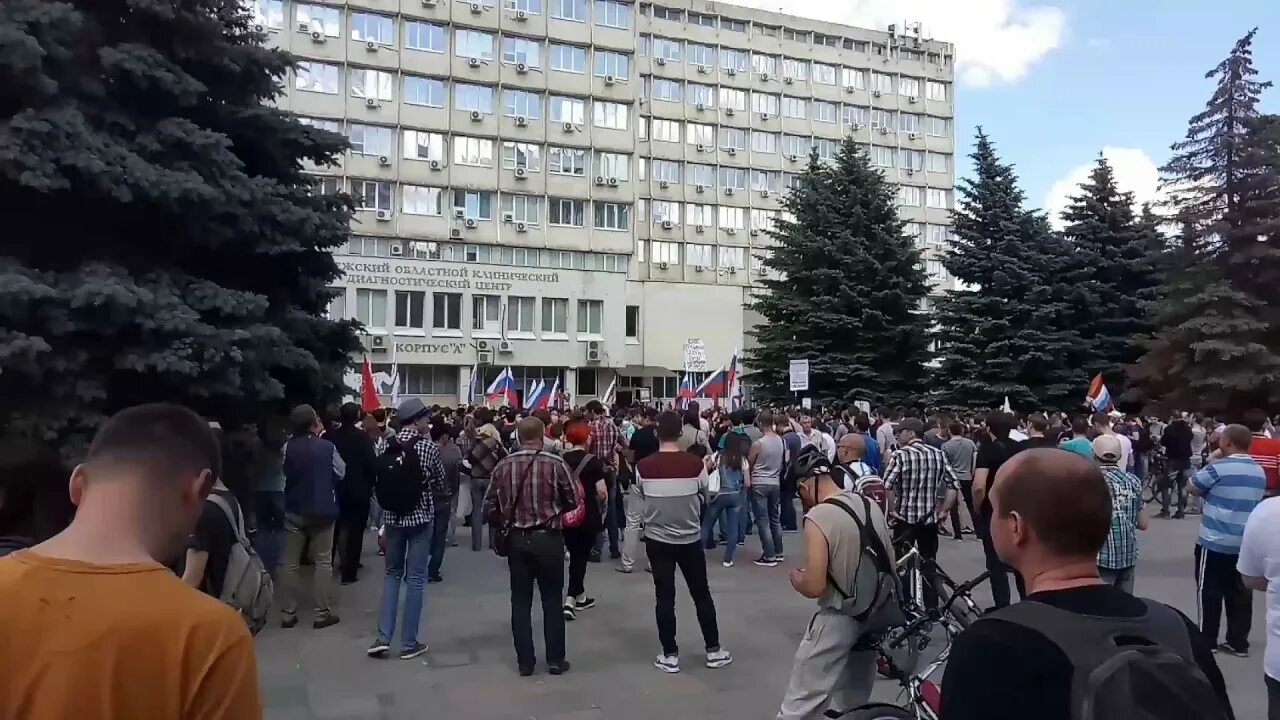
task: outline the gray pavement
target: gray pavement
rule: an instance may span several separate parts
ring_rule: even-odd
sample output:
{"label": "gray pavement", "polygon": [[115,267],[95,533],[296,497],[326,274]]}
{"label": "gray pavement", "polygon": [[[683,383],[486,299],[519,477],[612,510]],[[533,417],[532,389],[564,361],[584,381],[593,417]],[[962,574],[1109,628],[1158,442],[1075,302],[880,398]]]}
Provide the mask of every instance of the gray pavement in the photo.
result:
{"label": "gray pavement", "polygon": [[[702,665],[702,643],[690,600],[678,582],[679,639],[682,647],[682,673],[668,676],[651,666],[658,649],[650,575],[642,572],[626,575],[614,572],[609,561],[588,566],[587,587],[600,603],[567,626],[571,673],[552,678],[542,665],[531,679],[517,676],[509,628],[509,606],[505,565],[489,551],[473,552],[467,547],[450,548],[443,567],[444,583],[428,586],[421,636],[431,651],[414,661],[368,659],[364,651],[373,638],[384,563],[367,543],[361,582],[338,589],[336,607],[343,619],[340,625],[316,632],[305,621],[289,631],[273,625],[257,637],[259,671],[266,715],[271,720],[386,720],[414,718],[577,720],[661,720],[665,718],[773,718],[790,672],[794,651],[814,605],[790,589],[786,569],[798,564],[801,536],[785,535],[789,560],[777,568],[759,568],[750,563],[760,553],[753,537],[739,551],[734,569],[720,567],[720,549],[709,556],[709,571],[724,646],[735,655],[732,665],[713,671]],[[1179,521],[1158,519],[1142,538],[1136,592],[1165,602],[1196,618],[1192,563],[1198,516]],[[1265,692],[1261,667],[1264,636],[1264,598],[1255,594],[1251,658],[1220,657],[1238,719],[1265,717]],[[971,578],[983,569],[980,543],[944,539],[939,562],[957,580]],[[891,702],[897,695],[897,685],[881,679],[873,697]],[[535,643],[541,653],[540,624],[535,617]],[[977,593],[984,604],[990,603],[985,587]]]}

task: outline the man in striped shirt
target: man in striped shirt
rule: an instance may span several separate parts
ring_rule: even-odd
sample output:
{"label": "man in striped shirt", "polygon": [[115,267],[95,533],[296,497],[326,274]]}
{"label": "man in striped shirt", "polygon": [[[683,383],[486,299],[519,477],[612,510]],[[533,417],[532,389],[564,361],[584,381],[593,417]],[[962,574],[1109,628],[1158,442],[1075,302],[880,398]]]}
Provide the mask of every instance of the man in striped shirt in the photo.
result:
{"label": "man in striped shirt", "polygon": [[[1220,651],[1242,657],[1248,655],[1248,638],[1252,616],[1252,599],[1236,567],[1246,522],[1254,507],[1263,499],[1266,483],[1265,471],[1248,455],[1252,434],[1245,425],[1229,425],[1221,434],[1219,441],[1222,457],[1197,472],[1192,478],[1190,492],[1205,499],[1195,556],[1201,629],[1208,641]],[[1227,620],[1226,642],[1218,646],[1220,619],[1224,606]]]}

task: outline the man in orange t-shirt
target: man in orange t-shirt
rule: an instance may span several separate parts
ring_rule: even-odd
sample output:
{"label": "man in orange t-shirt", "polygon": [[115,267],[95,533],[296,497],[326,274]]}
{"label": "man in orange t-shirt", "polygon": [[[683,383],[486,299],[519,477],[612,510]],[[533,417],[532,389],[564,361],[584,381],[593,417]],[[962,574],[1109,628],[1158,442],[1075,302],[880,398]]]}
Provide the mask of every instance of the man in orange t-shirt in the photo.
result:
{"label": "man in orange t-shirt", "polygon": [[1245,412],[1241,422],[1249,429],[1253,436],[1248,451],[1249,455],[1263,470],[1266,477],[1266,493],[1268,497],[1280,494],[1280,438],[1270,438],[1264,432],[1268,419],[1265,411],[1258,409]]}
{"label": "man in orange t-shirt", "polygon": [[261,717],[253,643],[244,622],[233,609],[187,585],[161,563],[175,558],[184,548],[220,470],[218,442],[205,421],[185,407],[153,403],[128,409],[113,416],[95,436],[86,460],[71,473],[68,494],[78,509],[68,529],[46,541],[0,560],[0,720],[51,720],[58,717],[88,720],[254,720]]}

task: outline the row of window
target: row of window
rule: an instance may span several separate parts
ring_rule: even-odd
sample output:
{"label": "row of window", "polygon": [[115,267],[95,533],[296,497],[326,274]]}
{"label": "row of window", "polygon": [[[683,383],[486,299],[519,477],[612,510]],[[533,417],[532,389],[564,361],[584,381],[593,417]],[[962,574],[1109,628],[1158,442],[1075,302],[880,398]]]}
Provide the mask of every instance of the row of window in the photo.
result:
{"label": "row of window", "polygon": [[[568,339],[569,300],[565,298],[506,296],[471,293],[469,317],[463,318],[463,293],[401,290],[391,291],[358,287],[353,294],[354,308],[347,309],[348,293],[340,292],[330,304],[330,317],[358,320],[373,332],[384,332],[389,328],[399,331],[424,332],[428,329],[441,334],[458,334],[465,322],[473,334],[499,335],[503,330],[533,337],[536,332],[545,339]],[[603,300],[578,300],[574,331],[578,337],[600,337],[603,333]]]}
{"label": "row of window", "polygon": [[687,243],[654,240],[650,241],[638,241],[636,245],[636,262],[649,262],[657,264],[678,265],[683,261],[685,265],[698,269],[746,270],[748,255],[752,255],[753,267],[763,268],[765,259],[770,255],[770,250],[757,248],[750,250],[744,247],[695,243]]}
{"label": "row of window", "polygon": [[[751,92],[750,97],[750,111],[764,119],[780,117],[840,125],[847,129],[870,128],[888,133],[900,132],[924,134],[935,137],[951,137],[952,118],[891,110],[765,93]],[[717,93],[713,86],[700,86],[698,95],[692,96],[682,93],[678,83],[673,87],[655,79],[655,90],[662,91],[662,96],[655,96],[653,100],[677,103],[685,96],[685,102],[699,110],[715,110],[718,106],[729,111],[746,112],[748,97],[744,91],[721,87]],[[672,133],[662,131],[656,127],[657,122],[680,124],[676,121],[654,117],[649,119],[655,126],[654,139],[671,141]],[[706,87],[710,92],[702,93],[700,87]],[[646,117],[642,115],[640,125],[644,125]]]}
{"label": "row of window", "polygon": [[352,236],[340,252],[344,254],[373,257],[401,257],[424,260],[555,269],[618,272],[627,272],[628,256],[617,254],[498,246],[417,240],[404,240],[393,238],[369,236]]}
{"label": "row of window", "polygon": [[[371,365],[373,373],[385,372],[398,378],[398,395],[438,395],[457,396],[460,388],[460,367],[449,365],[421,365],[400,363],[395,366],[375,363]],[[510,367],[520,393],[540,380],[549,389],[557,384],[576,397],[596,395],[609,384],[598,376],[604,372],[595,368],[579,368],[575,370],[576,388],[566,387],[563,369],[551,367],[517,367]],[[475,369],[480,373],[475,386],[477,394],[488,386],[503,369],[493,366],[480,366]],[[638,341],[639,306],[627,306],[627,339]],[[658,381],[656,386],[665,390],[668,384],[664,381],[677,379],[660,377],[651,379]],[[677,389],[672,384],[670,394],[665,396],[654,393],[653,397],[672,397]],[[696,382],[700,383],[707,373],[694,373]],[[633,320],[636,334],[630,334]]]}
{"label": "row of window", "polygon": [[[385,45],[395,45],[397,19],[391,16],[362,11],[351,11],[348,24],[343,22],[344,13],[340,8],[318,4],[295,2],[293,16],[295,30],[302,32],[317,32],[328,38],[341,38],[345,26],[353,40],[374,42]],[[612,0],[548,0],[546,10],[550,17],[578,22],[586,22],[590,11],[591,20],[596,26],[623,29],[632,28],[632,7],[631,3]],[[272,29],[284,29],[286,17],[283,0],[248,0],[254,23]],[[442,27],[434,24],[405,19],[403,23],[405,48],[426,49],[424,40],[418,45],[418,36],[426,31],[421,26]],[[504,0],[503,7],[508,10],[522,11],[529,15],[542,15],[544,10],[542,0]],[[492,0],[476,0],[482,12],[491,12],[496,9]]]}

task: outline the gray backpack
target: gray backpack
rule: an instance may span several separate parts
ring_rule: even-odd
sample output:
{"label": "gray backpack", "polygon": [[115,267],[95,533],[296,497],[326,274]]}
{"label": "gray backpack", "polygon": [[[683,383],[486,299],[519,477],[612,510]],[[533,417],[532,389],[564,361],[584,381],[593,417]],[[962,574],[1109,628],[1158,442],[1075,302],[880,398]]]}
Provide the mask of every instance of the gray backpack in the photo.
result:
{"label": "gray backpack", "polygon": [[266,624],[274,593],[273,582],[262,561],[247,538],[240,509],[234,498],[215,492],[207,497],[222,510],[233,530],[235,537],[230,549],[220,600],[240,612],[252,634],[256,635]]}
{"label": "gray backpack", "polygon": [[1147,615],[1136,618],[1119,618],[1082,615],[1034,601],[1025,601],[998,610],[977,621],[998,620],[1014,623],[1040,633],[1059,647],[1073,666],[1070,717],[1074,720],[1226,720],[1227,714],[1215,691],[1194,660],[1188,629],[1182,617],[1168,606],[1146,599]]}

